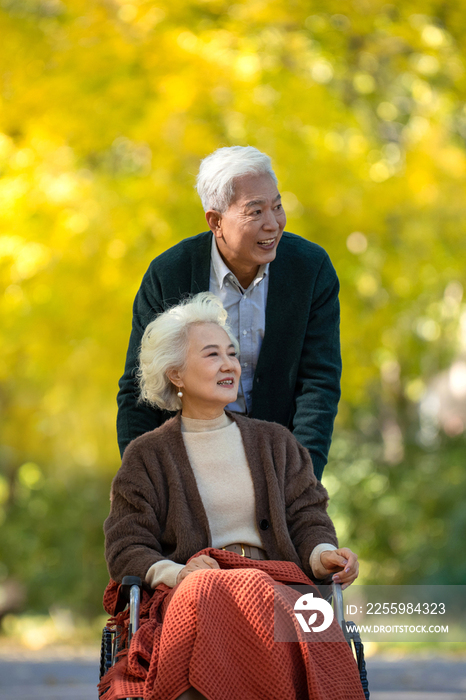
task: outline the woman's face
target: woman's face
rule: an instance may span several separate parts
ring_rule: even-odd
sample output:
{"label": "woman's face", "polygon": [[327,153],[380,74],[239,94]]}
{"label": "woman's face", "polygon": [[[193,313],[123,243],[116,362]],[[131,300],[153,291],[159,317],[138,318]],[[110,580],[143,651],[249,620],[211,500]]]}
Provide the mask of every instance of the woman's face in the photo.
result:
{"label": "woman's face", "polygon": [[190,326],[188,333],[188,346],[186,366],[182,371],[178,370],[170,374],[170,380],[180,388],[183,394],[182,401],[182,412],[186,417],[197,418],[213,418],[220,414],[226,405],[236,400],[241,371],[234,347],[227,333],[219,326],[213,323],[203,323]]}

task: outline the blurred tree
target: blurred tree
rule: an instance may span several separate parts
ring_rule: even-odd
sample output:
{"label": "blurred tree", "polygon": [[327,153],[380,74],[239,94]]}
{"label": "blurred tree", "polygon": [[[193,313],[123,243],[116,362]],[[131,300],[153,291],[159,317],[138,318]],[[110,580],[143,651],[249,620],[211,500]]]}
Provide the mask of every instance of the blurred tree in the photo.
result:
{"label": "blurred tree", "polygon": [[203,212],[192,187],[200,158],[221,145],[252,144],[273,157],[289,219],[287,228],[324,246],[332,257],[342,284],[343,393],[334,446],[324,478],[333,498],[332,512],[339,524],[340,536],[363,554],[367,580],[459,580],[465,570],[452,558],[465,521],[459,506],[466,490],[460,452],[465,443],[461,427],[449,438],[421,430],[418,407],[428,381],[465,349],[460,330],[464,270],[465,96],[465,2],[356,0],[344,8],[338,2],[189,2],[46,0],[1,0],[0,99],[0,259],[3,362],[0,371],[1,512],[9,527],[3,529],[0,576],[15,575],[29,585],[29,605],[38,611],[59,598],[90,614],[97,609],[106,576],[102,553],[101,523],[107,512],[109,483],[119,464],[114,427],[116,383],[122,371],[130,327],[132,299],[150,259],[179,240],[205,229]]}

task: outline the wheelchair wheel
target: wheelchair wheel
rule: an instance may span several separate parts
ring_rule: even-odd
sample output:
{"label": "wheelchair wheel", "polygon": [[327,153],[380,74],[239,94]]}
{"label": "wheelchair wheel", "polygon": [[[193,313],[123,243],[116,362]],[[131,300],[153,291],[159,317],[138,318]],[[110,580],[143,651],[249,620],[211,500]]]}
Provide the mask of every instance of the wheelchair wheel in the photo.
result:
{"label": "wheelchair wheel", "polygon": [[112,666],[112,649],[114,632],[106,626],[102,633],[102,637],[100,659],[100,668],[99,679],[100,681]]}
{"label": "wheelchair wheel", "polygon": [[356,655],[356,657],[361,683],[366,700],[370,700],[370,694],[369,690],[367,672],[364,654],[364,648],[359,634],[354,623],[348,620],[346,623],[347,634],[345,636],[350,639],[353,644]]}

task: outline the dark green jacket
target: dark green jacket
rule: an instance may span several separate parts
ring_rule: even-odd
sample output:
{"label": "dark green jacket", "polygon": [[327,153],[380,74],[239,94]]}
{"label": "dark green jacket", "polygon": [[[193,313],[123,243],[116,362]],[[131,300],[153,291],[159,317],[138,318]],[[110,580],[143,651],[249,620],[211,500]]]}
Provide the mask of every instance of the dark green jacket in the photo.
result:
{"label": "dark green jacket", "polygon": [[[302,445],[309,449],[317,478],[321,478],[327,459],[340,393],[341,362],[339,338],[339,283],[334,269],[326,252],[319,246],[291,233],[284,232],[278,247],[276,259],[270,264],[265,333],[254,378],[251,417],[279,423],[289,428]],[[139,348],[144,329],[155,316],[188,295],[209,290],[212,235],[210,231],[184,240],[152,260],[136,296],[133,309],[133,323],[124,373],[119,383],[117,428],[121,454],[132,439],[159,426],[173,414],[155,409],[138,402],[138,389],[135,378]]]}

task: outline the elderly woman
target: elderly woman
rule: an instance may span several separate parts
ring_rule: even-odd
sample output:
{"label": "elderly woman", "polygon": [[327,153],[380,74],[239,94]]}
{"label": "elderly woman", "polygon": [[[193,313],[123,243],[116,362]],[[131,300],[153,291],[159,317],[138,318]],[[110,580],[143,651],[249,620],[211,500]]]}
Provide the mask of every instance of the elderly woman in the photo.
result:
{"label": "elderly woman", "polygon": [[[202,698],[225,700],[229,698],[276,700],[312,698],[342,700],[363,698],[355,663],[339,629],[332,631],[332,644],[274,642],[274,597],[291,593],[295,602],[300,594],[281,584],[307,584],[329,576],[347,586],[358,576],[357,556],[347,548],[338,548],[334,527],[326,512],[328,494],[314,476],[309,454],[285,427],[223,411],[237,396],[241,373],[237,355],[237,343],[226,322],[226,313],[220,301],[211,293],[202,293],[160,315],[147,327],[142,340],[139,371],[142,399],[178,414],[160,427],[135,439],[126,449],[120,469],[112,484],[111,511],[105,523],[107,565],[115,582],[128,574],[138,575],[155,591],[147,621],[135,636],[122,675],[137,685],[109,689],[107,699],[136,694],[155,700]],[[293,602],[281,606],[292,616]],[[117,679],[118,663],[110,673]]]}

